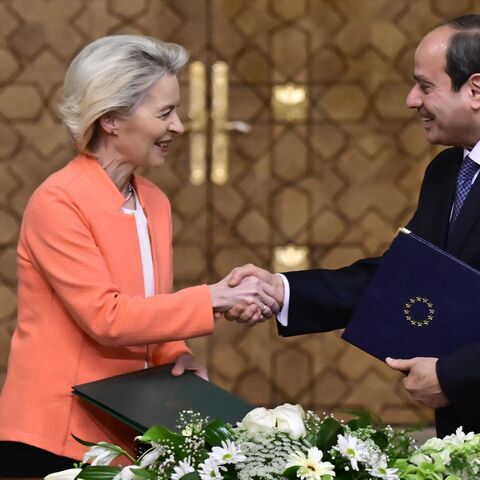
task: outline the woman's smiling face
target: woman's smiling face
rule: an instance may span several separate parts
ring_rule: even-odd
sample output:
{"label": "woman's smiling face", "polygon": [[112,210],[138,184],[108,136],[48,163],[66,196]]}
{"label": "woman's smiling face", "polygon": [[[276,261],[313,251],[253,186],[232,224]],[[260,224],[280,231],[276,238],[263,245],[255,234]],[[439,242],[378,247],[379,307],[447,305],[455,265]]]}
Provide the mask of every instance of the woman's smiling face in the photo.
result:
{"label": "woman's smiling face", "polygon": [[136,167],[143,166],[158,166],[164,163],[170,147],[170,143],[175,136],[184,133],[184,128],[178,116],[177,109],[180,101],[179,84],[175,75],[163,75],[151,88],[129,116],[118,116],[114,118],[115,135],[107,137],[113,144],[114,148],[122,163],[130,163]]}

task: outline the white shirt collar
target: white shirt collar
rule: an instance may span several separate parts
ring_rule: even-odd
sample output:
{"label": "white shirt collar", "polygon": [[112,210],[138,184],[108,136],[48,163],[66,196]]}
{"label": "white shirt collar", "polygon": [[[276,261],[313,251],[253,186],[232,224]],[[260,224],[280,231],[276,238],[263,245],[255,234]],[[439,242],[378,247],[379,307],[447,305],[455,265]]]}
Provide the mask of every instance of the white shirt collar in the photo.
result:
{"label": "white shirt collar", "polygon": [[464,149],[463,155],[463,159],[464,158],[468,155],[474,162],[480,165],[480,141],[475,144],[472,150]]}

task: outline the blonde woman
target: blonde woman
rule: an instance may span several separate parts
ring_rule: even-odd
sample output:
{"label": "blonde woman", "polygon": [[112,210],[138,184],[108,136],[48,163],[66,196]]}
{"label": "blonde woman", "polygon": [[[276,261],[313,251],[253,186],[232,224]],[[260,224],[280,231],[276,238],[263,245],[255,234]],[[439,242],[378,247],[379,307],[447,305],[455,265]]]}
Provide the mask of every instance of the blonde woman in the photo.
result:
{"label": "blonde woman", "polygon": [[7,376],[0,398],[0,476],[38,476],[70,466],[72,461],[81,459],[84,448],[72,439],[71,434],[94,441],[106,440],[128,447],[133,433],[118,422],[81,402],[70,393],[70,386],[159,364],[174,363],[173,374],[182,374],[187,368],[206,378],[206,370],[195,361],[183,339],[212,334],[215,316],[237,303],[256,304],[258,317],[278,309],[270,287],[253,278],[236,288],[229,288],[225,279],[214,285],[199,285],[172,293],[171,220],[169,200],[155,185],[134,173],[138,166],[162,166],[176,136],[185,131],[176,111],[180,101],[177,73],[186,63],[188,55],[182,47],[139,36],[122,35],[102,38],[85,47],[73,61],[66,75],[61,114],[79,154],[69,164],[49,177],[34,193],[25,210],[18,247],[18,325],[13,335]]}

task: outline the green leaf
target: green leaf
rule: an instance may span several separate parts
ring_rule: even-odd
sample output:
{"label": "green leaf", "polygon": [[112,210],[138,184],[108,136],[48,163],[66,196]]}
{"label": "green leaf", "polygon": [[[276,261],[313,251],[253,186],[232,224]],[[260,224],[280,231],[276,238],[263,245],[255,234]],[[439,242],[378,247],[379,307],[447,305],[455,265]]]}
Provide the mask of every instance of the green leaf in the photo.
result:
{"label": "green leaf", "polygon": [[81,472],[77,475],[76,479],[89,480],[110,480],[122,470],[122,467],[102,466],[88,466],[83,468]]}
{"label": "green leaf", "polygon": [[118,456],[123,455],[124,455],[132,461],[134,461],[130,454],[120,447],[116,445],[105,442],[92,443],[81,439],[72,434],[72,437],[78,442],[88,447],[93,447],[98,446],[103,448],[108,449],[118,454]]}
{"label": "green leaf", "polygon": [[[335,477],[332,477],[336,480],[351,480],[356,478],[356,472],[349,471],[347,472],[342,470],[340,471],[339,471]],[[359,478],[363,478],[365,477],[361,477]]]}
{"label": "green leaf", "polygon": [[282,473],[282,476],[287,478],[290,480],[295,480],[297,477],[297,472],[299,468],[299,466],[292,466],[288,468]]}
{"label": "green leaf", "polygon": [[382,451],[386,449],[387,448],[389,444],[389,440],[387,436],[384,432],[380,431],[376,431],[371,437],[375,444],[380,447]]}
{"label": "green leaf", "polygon": [[149,442],[153,441],[158,442],[166,441],[167,440],[173,442],[174,446],[177,446],[184,442],[184,437],[181,435],[173,432],[164,427],[159,425],[155,425],[147,430],[139,439],[139,441],[144,442]]}
{"label": "green leaf", "polygon": [[[91,442],[81,439],[73,434],[70,435],[79,443],[85,446],[91,447],[94,446],[98,445],[98,443]],[[112,445],[113,447],[113,444]]]}
{"label": "green leaf", "polygon": [[221,441],[230,440],[234,441],[235,437],[233,433],[228,424],[220,420],[214,420],[207,425],[204,430],[204,437],[207,444],[211,446],[216,446],[221,445]]}
{"label": "green leaf", "polygon": [[183,475],[185,476],[180,477],[180,480],[200,480],[201,477],[200,476],[197,472],[192,472],[190,473]]}
{"label": "green leaf", "polygon": [[225,480],[238,480],[238,475],[236,469],[234,465],[228,465],[226,471],[222,472],[222,475]]}
{"label": "green leaf", "polygon": [[354,410],[349,409],[345,410],[342,410],[342,412],[350,414],[354,416],[355,418],[346,423],[352,430],[356,430],[360,428],[364,428],[370,426],[379,426],[383,425],[383,424],[380,418],[371,412],[367,410]]}
{"label": "green leaf", "polygon": [[324,452],[326,452],[332,448],[336,443],[338,434],[343,433],[343,428],[342,424],[335,419],[330,417],[325,419],[320,427],[316,433],[314,443],[315,447],[316,446]]}
{"label": "green leaf", "polygon": [[137,476],[143,478],[148,478],[146,479],[154,480],[157,478],[157,474],[153,471],[148,470],[141,468],[142,469],[136,468],[133,471],[136,477]]}

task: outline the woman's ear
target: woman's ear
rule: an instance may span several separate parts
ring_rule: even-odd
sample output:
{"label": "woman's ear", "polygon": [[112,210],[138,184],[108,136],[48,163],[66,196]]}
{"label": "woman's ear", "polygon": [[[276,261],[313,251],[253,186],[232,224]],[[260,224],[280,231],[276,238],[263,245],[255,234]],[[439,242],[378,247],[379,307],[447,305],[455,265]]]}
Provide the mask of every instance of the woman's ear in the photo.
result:
{"label": "woman's ear", "polygon": [[469,83],[469,89],[472,103],[472,107],[475,111],[480,110],[480,73],[476,73],[471,75],[468,81]]}
{"label": "woman's ear", "polygon": [[110,113],[106,113],[99,118],[98,122],[103,131],[109,135],[116,136],[118,133],[117,119],[116,119],[115,115],[109,112]]}

